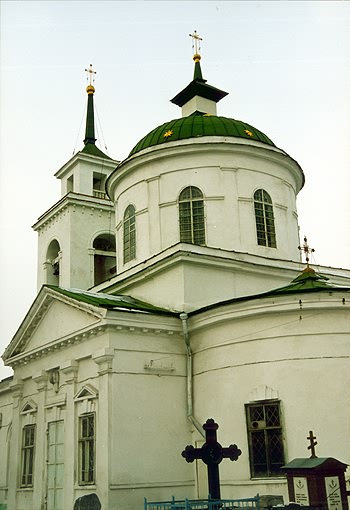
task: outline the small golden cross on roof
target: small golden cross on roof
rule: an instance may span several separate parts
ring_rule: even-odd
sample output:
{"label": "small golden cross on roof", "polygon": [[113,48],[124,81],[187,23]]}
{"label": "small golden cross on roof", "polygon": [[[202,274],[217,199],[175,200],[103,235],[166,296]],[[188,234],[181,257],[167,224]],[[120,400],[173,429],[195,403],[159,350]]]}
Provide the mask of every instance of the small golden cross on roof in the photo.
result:
{"label": "small golden cross on roof", "polygon": [[306,258],[307,267],[309,267],[309,254],[313,253],[316,250],[314,249],[309,247],[306,236],[304,236],[304,241],[303,246],[298,246],[298,249],[305,254]]}
{"label": "small golden cross on roof", "polygon": [[311,450],[311,458],[315,458],[317,457],[315,451],[315,446],[318,444],[316,440],[317,439],[316,436],[313,435],[313,431],[309,431],[309,435],[306,439],[310,440],[310,444],[308,447],[309,450]]}
{"label": "small golden cross on roof", "polygon": [[200,41],[204,40],[198,35],[198,34],[196,30],[194,30],[193,34],[189,34],[189,35],[192,39],[192,47],[194,50],[195,54],[199,54],[201,48],[200,47]]}
{"label": "small golden cross on roof", "polygon": [[89,69],[85,69],[85,72],[87,72],[87,79],[91,80],[90,81],[89,85],[92,85],[92,82],[94,82],[94,76],[96,73],[95,69],[94,71],[91,63],[89,66]]}

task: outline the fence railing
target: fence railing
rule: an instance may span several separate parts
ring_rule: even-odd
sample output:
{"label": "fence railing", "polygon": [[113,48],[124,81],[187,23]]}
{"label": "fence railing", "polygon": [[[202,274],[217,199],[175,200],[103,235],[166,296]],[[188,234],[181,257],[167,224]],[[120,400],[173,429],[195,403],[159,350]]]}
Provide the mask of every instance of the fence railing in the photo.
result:
{"label": "fence railing", "polygon": [[93,190],[93,196],[96,198],[102,199],[106,199],[108,198],[105,192],[103,191],[97,190]]}
{"label": "fence railing", "polygon": [[215,500],[210,499],[194,500],[185,499],[183,500],[177,500],[173,497],[171,501],[162,501],[158,502],[148,501],[144,497],[144,510],[228,510],[243,509],[260,510],[260,498],[258,494],[255,498]]}

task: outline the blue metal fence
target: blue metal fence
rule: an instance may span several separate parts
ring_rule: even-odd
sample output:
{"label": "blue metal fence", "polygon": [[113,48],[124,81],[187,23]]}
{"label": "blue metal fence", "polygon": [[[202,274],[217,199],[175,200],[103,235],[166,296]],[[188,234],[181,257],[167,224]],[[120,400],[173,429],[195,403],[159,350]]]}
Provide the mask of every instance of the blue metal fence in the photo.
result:
{"label": "blue metal fence", "polygon": [[201,500],[191,500],[187,499],[181,500],[176,500],[173,496],[171,501],[157,501],[159,502],[148,501],[144,497],[144,510],[233,510],[237,509],[254,510],[260,510],[260,498],[258,494],[257,496],[253,498],[222,500],[203,499]]}

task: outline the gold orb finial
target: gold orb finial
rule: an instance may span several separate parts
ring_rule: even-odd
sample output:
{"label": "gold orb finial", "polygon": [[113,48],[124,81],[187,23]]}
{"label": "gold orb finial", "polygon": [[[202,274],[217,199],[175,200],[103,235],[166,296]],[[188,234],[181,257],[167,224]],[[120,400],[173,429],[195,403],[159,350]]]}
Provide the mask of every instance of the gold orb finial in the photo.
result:
{"label": "gold orb finial", "polygon": [[89,85],[86,87],[86,91],[88,95],[93,94],[95,93],[95,89],[93,85],[89,84],[91,85]]}
{"label": "gold orb finial", "polygon": [[201,59],[201,55],[199,53],[195,53],[193,56],[193,59],[195,63],[199,62]]}

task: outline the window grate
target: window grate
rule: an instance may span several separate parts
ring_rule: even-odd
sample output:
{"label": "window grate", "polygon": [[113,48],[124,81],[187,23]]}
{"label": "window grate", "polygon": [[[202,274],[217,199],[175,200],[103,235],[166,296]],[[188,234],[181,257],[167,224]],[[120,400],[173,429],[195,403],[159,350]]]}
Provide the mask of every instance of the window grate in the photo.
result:
{"label": "window grate", "polygon": [[281,467],[285,464],[284,457],[283,438],[280,411],[280,402],[251,404],[246,405],[247,426],[248,436],[251,474],[252,478],[261,477],[281,476]]}

